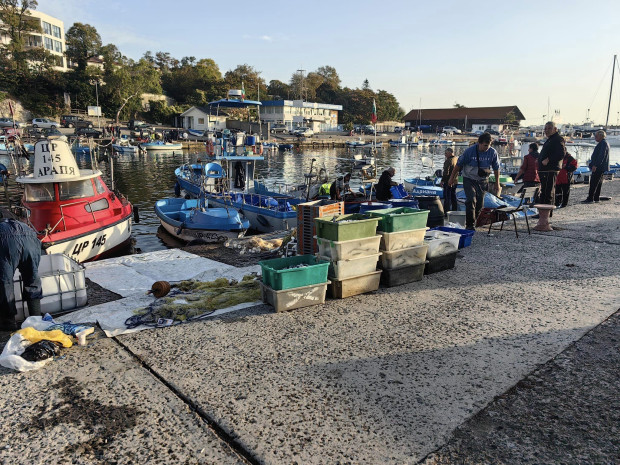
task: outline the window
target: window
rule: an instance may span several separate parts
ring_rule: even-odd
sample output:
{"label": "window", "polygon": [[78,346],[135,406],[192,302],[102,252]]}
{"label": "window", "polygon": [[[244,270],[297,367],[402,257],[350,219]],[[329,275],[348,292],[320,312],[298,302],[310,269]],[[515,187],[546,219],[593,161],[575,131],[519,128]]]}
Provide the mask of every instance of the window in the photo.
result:
{"label": "window", "polygon": [[108,209],[109,208],[109,204],[107,199],[103,198],[89,204],[85,204],[85,210],[89,213]]}
{"label": "window", "polygon": [[44,36],[44,40],[45,48],[49,50],[53,50],[53,41],[51,38],[45,37]]}
{"label": "window", "polygon": [[204,118],[198,118],[198,124],[200,125],[204,125]]}
{"label": "window", "polygon": [[67,200],[83,198],[85,197],[94,196],[94,191],[92,182],[89,178],[88,180],[73,181],[58,183],[59,189],[59,200]]}
{"label": "window", "polygon": [[51,24],[44,21],[42,22],[43,26],[43,30],[45,34],[52,35],[52,28]]}
{"label": "window", "polygon": [[102,194],[106,192],[106,190],[105,186],[100,177],[96,177],[98,178],[95,178],[95,184],[96,190],[98,194]]}
{"label": "window", "polygon": [[62,43],[59,41],[54,40],[53,42],[54,46],[54,50],[57,52],[62,53]]}
{"label": "window", "polygon": [[61,30],[60,27],[56,26],[52,26],[52,35],[57,38],[61,39],[62,38],[61,34]]}
{"label": "window", "polygon": [[42,184],[25,184],[25,198],[27,202],[41,202],[54,201],[55,198],[54,187],[53,183],[46,183]]}

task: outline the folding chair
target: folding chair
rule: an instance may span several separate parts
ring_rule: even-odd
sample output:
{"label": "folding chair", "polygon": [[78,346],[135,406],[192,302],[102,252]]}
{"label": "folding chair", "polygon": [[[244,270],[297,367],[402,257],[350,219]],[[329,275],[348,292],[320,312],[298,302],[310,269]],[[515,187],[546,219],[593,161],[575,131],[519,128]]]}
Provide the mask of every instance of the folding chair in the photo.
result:
{"label": "folding chair", "polygon": [[[512,217],[515,229],[516,236],[518,239],[518,232],[516,220],[516,213],[521,212],[525,213],[525,218],[528,231],[528,234],[531,234],[526,210],[538,193],[539,187],[527,187],[522,190],[520,200],[518,206],[508,206],[495,208],[495,211],[499,213],[502,219],[501,222],[500,233],[503,229],[503,226],[506,219]],[[488,234],[490,234],[492,228],[493,222],[490,222]]]}

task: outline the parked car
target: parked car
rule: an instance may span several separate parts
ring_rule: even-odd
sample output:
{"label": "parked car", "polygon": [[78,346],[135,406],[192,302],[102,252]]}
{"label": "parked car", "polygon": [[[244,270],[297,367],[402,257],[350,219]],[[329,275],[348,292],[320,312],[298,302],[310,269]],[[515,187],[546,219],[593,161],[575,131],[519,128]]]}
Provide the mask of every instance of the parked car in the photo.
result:
{"label": "parked car", "polygon": [[143,137],[145,135],[149,135],[154,132],[154,128],[150,126],[144,126],[142,127],[135,128],[130,131],[131,138],[132,137],[140,137],[141,133],[142,133]]}
{"label": "parked car", "polygon": [[363,127],[363,134],[369,134],[374,135],[375,133],[375,127],[371,125],[367,125]]}
{"label": "parked car", "polygon": [[400,127],[396,126],[398,127],[394,127],[394,132],[397,133],[402,133],[403,129],[404,128]]}
{"label": "parked car", "polygon": [[270,133],[274,134],[277,133],[286,133],[287,131],[287,129],[285,125],[283,124],[273,124],[270,129]]}
{"label": "parked car", "polygon": [[15,127],[16,128],[20,128],[23,126],[21,122],[17,121],[14,121],[13,118],[7,118],[3,117],[1,118],[0,119],[0,127],[11,128]]}
{"label": "parked car", "polygon": [[462,132],[461,130],[453,126],[444,126],[443,128],[443,132],[448,134],[452,133],[453,134],[461,134]]}
{"label": "parked car", "polygon": [[58,122],[44,118],[35,118],[32,120],[32,124],[33,128],[56,128],[60,126]]}
{"label": "parked car", "polygon": [[129,121],[127,125],[128,129],[131,130],[142,128],[150,128],[150,126],[147,122],[140,120],[129,120]]}
{"label": "parked car", "polygon": [[75,115],[62,115],[60,121],[61,126],[67,128],[93,128],[93,121],[87,120],[81,116]]}
{"label": "parked car", "polygon": [[97,138],[101,138],[102,132],[99,130],[93,128],[85,127],[80,127],[75,129],[75,135],[82,136]]}
{"label": "parked car", "polygon": [[487,129],[483,132],[486,132],[492,135],[499,135],[501,134],[497,131],[492,129]]}
{"label": "parked car", "polygon": [[309,137],[313,135],[314,135],[314,131],[311,128],[307,127],[299,127],[293,131],[293,135],[300,137]]}
{"label": "parked car", "polygon": [[472,131],[471,135],[478,136],[482,135],[485,132],[481,130],[474,130],[476,131]]}

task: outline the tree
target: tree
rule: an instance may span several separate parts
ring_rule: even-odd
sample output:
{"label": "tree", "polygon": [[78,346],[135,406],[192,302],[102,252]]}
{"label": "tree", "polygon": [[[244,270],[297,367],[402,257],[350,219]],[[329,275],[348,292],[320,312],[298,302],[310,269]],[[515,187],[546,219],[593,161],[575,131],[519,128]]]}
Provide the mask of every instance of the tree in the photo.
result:
{"label": "tree", "polygon": [[268,93],[266,84],[263,78],[261,76],[260,78],[261,72],[246,64],[239,65],[233,70],[227,71],[224,76],[224,80],[229,89],[241,89],[242,83],[245,90],[247,99],[256,100],[259,96],[259,87],[260,89],[260,95],[266,97]]}
{"label": "tree", "polygon": [[453,107],[458,109],[462,108],[466,108],[465,106],[460,104],[456,102],[455,103],[453,106]]}
{"label": "tree", "polygon": [[281,99],[289,99],[291,91],[289,85],[281,81],[277,80],[271,80],[267,88],[268,98],[271,97],[276,100]]}
{"label": "tree", "polygon": [[66,46],[66,50],[65,54],[70,61],[77,64],[78,71],[86,69],[88,59],[100,55],[102,44],[101,38],[96,29],[91,25],[79,23],[75,23],[67,32],[65,36]]}
{"label": "tree", "polygon": [[404,110],[400,107],[398,102],[394,95],[383,90],[379,90],[376,95],[377,116],[379,121],[398,121],[402,119],[405,114]]}
{"label": "tree", "polygon": [[365,79],[363,82],[362,86],[362,90],[369,90],[371,89],[369,83],[368,79]]}
{"label": "tree", "polygon": [[162,72],[169,71],[172,66],[173,59],[170,54],[171,53],[165,52],[157,52],[155,55],[155,63]]}
{"label": "tree", "polygon": [[335,68],[330,66],[322,66],[317,69],[316,72],[319,75],[323,77],[323,83],[327,84],[334,89],[338,89],[340,86],[340,79],[337,73]]}
{"label": "tree", "polygon": [[36,0],[22,0],[20,5],[19,0],[0,0],[0,35],[5,36],[8,40],[0,46],[3,52],[11,58],[6,62],[12,70],[17,69],[23,72],[28,69],[28,59],[32,57],[35,49],[25,50],[27,36],[32,32],[41,32],[40,26],[29,15],[31,9],[36,9],[38,4]]}
{"label": "tree", "polygon": [[166,93],[178,102],[196,105],[203,105],[219,97],[226,92],[225,88],[219,68],[213,59],[200,59],[197,64],[192,65],[186,60],[185,64],[175,68],[171,67],[169,72],[163,73],[161,78],[162,86]]}

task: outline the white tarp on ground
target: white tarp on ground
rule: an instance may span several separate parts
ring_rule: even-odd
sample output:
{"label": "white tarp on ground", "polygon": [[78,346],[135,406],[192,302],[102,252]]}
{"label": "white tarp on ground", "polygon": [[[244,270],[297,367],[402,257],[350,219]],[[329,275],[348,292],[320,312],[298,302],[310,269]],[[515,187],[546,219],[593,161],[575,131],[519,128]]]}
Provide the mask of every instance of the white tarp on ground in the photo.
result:
{"label": "white tarp on ground", "polygon": [[[184,280],[194,279],[202,281],[212,281],[221,277],[240,280],[246,275],[254,272],[261,273],[260,265],[239,268],[195,255],[178,249],[172,249],[114,258],[86,264],[86,277],[103,287],[124,297],[125,298],[80,310],[54,319],[61,322],[70,321],[74,323],[83,322],[97,322],[109,337],[151,328],[147,326],[141,326],[128,330],[124,323],[129,317],[134,316],[134,311],[147,306],[154,301],[154,297],[145,293],[150,290],[153,283],[157,281],[167,281],[172,283]],[[262,302],[248,302],[224,309],[217,309],[210,317],[259,304]]]}
{"label": "white tarp on ground", "polygon": [[260,273],[260,265],[239,268],[195,255],[178,249],[170,249],[142,254],[125,256],[86,264],[86,277],[103,287],[124,297],[147,292],[154,282],[162,280],[173,283],[184,280],[195,279],[202,281],[211,281],[220,277],[240,280],[244,276],[253,272]]}

